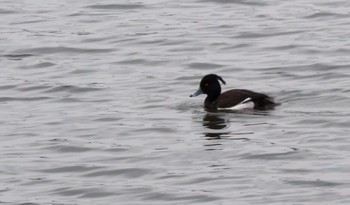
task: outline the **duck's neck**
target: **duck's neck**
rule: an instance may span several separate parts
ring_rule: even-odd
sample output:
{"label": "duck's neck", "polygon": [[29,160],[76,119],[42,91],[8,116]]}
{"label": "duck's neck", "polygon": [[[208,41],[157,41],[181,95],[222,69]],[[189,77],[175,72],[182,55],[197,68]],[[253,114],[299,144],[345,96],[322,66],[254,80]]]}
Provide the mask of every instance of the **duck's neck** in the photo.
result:
{"label": "duck's neck", "polygon": [[216,82],[210,86],[207,87],[209,87],[206,93],[207,95],[206,99],[205,100],[205,107],[209,108],[210,109],[217,109],[217,102],[219,97],[221,93],[221,87],[219,83],[220,82]]}
{"label": "duck's neck", "polygon": [[220,96],[214,96],[216,97],[212,96],[207,96],[204,103],[206,108],[211,109],[217,109],[217,98]]}

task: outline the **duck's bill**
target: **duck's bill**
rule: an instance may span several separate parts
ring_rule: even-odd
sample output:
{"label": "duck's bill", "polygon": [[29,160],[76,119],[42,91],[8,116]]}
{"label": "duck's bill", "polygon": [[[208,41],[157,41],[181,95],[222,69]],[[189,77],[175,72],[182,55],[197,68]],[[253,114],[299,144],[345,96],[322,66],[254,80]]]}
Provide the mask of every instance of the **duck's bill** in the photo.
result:
{"label": "duck's bill", "polygon": [[199,88],[196,92],[189,96],[191,97],[195,97],[201,94],[203,94],[203,91]]}

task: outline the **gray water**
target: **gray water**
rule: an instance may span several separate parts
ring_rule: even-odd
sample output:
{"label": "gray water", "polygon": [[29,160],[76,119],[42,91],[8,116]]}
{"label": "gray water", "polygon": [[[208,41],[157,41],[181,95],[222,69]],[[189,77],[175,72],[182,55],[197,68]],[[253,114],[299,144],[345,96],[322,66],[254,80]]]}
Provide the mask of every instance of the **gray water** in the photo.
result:
{"label": "gray water", "polygon": [[[350,204],[350,122],[350,1],[308,0],[284,1],[270,0],[187,0],[111,1],[3,0],[0,5],[1,22],[0,27],[0,137],[0,204],[38,205],[57,204],[153,204],[346,204]],[[188,98],[197,89],[202,76],[211,73],[220,74],[228,84],[221,89],[242,88],[267,93],[283,104],[272,111],[253,111],[209,113],[203,109],[204,96]]]}

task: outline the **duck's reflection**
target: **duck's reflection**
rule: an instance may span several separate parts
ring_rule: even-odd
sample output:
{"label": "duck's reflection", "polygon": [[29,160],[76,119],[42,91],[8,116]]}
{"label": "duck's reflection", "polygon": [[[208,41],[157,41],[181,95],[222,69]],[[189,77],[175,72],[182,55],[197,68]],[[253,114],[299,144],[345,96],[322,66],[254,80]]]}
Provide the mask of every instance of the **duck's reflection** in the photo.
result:
{"label": "duck's reflection", "polygon": [[228,125],[225,120],[226,119],[221,118],[219,114],[215,113],[206,113],[203,118],[203,126],[208,128],[211,129],[218,130],[222,129],[226,127],[228,127]]}
{"label": "duck's reflection", "polygon": [[216,130],[221,130],[226,128],[229,126],[229,122],[223,118],[221,117],[219,113],[206,113],[203,118],[203,127],[211,129],[207,132],[205,132],[203,133],[205,137],[210,140],[216,139],[220,139],[228,135],[231,132],[220,132]]}

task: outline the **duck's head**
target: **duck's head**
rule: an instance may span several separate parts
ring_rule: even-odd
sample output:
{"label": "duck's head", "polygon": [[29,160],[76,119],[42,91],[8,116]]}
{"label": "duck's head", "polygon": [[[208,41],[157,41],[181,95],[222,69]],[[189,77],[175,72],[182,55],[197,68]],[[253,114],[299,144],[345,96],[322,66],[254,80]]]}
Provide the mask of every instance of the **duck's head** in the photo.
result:
{"label": "duck's head", "polygon": [[194,97],[199,95],[202,94],[206,94],[211,98],[217,98],[221,93],[221,87],[219,81],[220,81],[224,84],[226,84],[226,82],[219,76],[215,74],[210,74],[203,77],[200,83],[200,87],[199,88],[194,94],[190,95],[190,97]]}

